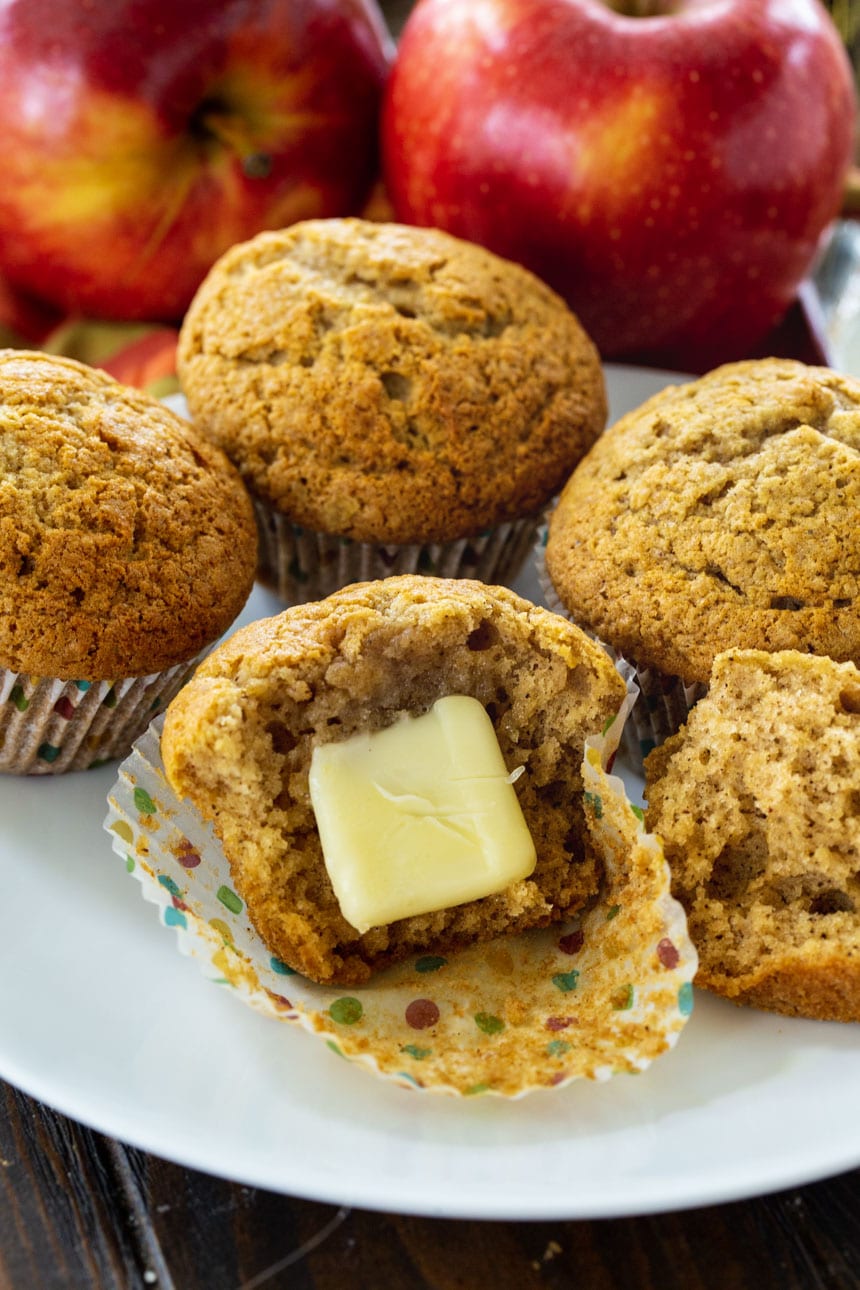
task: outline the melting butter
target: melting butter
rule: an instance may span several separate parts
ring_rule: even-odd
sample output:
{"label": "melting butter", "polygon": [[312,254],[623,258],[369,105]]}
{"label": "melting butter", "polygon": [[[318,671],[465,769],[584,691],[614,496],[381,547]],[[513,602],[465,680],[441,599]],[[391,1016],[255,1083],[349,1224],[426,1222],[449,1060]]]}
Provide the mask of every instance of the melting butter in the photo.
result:
{"label": "melting butter", "polygon": [[403,918],[441,910],[495,893],[534,872],[536,851],[487,713],[474,697],[450,695],[437,701],[429,712],[419,717],[404,717],[390,727],[315,747],[310,768],[310,793],[328,873],[344,918],[360,932]]}

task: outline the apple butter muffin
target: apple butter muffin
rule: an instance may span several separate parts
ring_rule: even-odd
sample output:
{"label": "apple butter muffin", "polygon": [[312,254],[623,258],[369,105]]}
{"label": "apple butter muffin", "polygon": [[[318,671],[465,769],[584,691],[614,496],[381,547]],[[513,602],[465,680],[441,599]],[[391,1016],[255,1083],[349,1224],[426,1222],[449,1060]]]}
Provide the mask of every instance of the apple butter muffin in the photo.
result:
{"label": "apple butter muffin", "polygon": [[0,358],[0,771],[45,773],[76,769],[125,753],[156,710],[170,699],[203,649],[220,636],[240,612],[254,582],[256,536],[252,508],[239,476],[221,451],[157,401],[75,361],[24,351],[4,350]]}
{"label": "apple butter muffin", "polygon": [[794,361],[769,359],[725,365],[691,384],[666,389],[610,427],[575,470],[550,521],[545,567],[553,587],[572,619],[600,637],[637,667],[643,698],[634,712],[644,753],[678,726],[707,685],[714,657],[728,648],[796,649],[844,660],[860,661],[860,524],[860,382]]}
{"label": "apple butter muffin", "polygon": [[193,421],[236,463],[256,503],[261,542],[261,575],[292,603],[319,597],[347,583],[404,571],[505,581],[515,575],[531,547],[542,511],[606,423],[605,391],[598,353],[564,302],[527,270],[440,231],[353,219],[306,221],[236,246],[215,263],[183,321],[177,369]]}
{"label": "apple butter muffin", "polygon": [[647,827],[661,835],[672,874],[673,893],[686,909],[690,934],[700,956],[696,984],[741,1003],[790,1014],[840,1021],[860,1021],[860,672],[853,664],[801,653],[731,650],[715,659],[709,690],[691,712],[685,726],[646,758]]}
{"label": "apple butter muffin", "polygon": [[[265,943],[282,961],[315,981],[360,984],[376,970],[415,953],[448,949],[497,935],[553,923],[582,908],[598,889],[602,870],[586,824],[582,777],[583,741],[602,730],[624,701],[626,687],[603,650],[563,618],[526,602],[507,589],[474,582],[404,575],[342,589],[323,601],[292,607],[280,615],[242,629],[210,655],[167,710],[161,747],[169,785],[214,824],[248,915]],[[311,782],[319,752],[371,744],[434,710],[452,696],[478,701],[527,829],[533,849],[530,872],[478,898],[442,907],[431,901],[419,912],[360,929],[346,918],[332,882],[330,853],[321,840],[321,817]],[[437,801],[425,767],[438,765],[427,745],[406,756],[425,766],[421,791],[404,784],[380,791],[408,816],[433,814],[441,825],[462,832],[464,812]],[[452,749],[459,788],[486,775],[474,770],[471,733]],[[367,809],[360,800],[349,810],[339,799],[337,826],[354,826],[356,846]],[[424,884],[435,859],[416,855],[403,886],[410,901],[409,881]]]}

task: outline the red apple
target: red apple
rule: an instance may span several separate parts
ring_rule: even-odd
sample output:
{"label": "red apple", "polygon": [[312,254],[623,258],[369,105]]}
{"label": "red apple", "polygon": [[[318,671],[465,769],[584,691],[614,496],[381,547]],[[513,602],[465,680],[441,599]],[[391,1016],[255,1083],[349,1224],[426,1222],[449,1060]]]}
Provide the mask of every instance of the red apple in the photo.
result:
{"label": "red apple", "polygon": [[566,297],[605,356],[636,355],[669,364],[701,368],[748,351],[784,313],[814,258],[823,231],[837,211],[853,144],[856,107],[850,65],[833,24],[816,0],[582,0],[420,0],[404,30],[383,113],[383,167],[396,214],[403,221],[439,226],[528,265]]}
{"label": "red apple", "polygon": [[40,301],[32,299],[13,288],[9,283],[0,278],[0,347],[11,345],[41,345],[49,334],[60,323],[61,313]]}
{"label": "red apple", "polygon": [[375,0],[32,0],[5,0],[0,7],[0,133],[4,166],[0,186],[0,271],[16,284],[72,311],[113,318],[177,319],[213,260],[230,245],[266,227],[279,227],[301,218],[358,211],[376,175],[378,109],[392,49]]}
{"label": "red apple", "polygon": [[157,327],[118,349],[114,354],[97,364],[121,383],[156,393],[169,386],[171,392],[179,387],[176,378],[176,352],[178,340],[178,331],[174,329]]}

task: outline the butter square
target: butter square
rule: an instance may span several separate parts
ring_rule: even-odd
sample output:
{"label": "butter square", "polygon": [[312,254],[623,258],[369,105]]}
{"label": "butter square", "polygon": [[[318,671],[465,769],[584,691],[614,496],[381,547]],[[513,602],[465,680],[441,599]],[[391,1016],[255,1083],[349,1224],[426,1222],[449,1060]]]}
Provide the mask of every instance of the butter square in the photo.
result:
{"label": "butter square", "polygon": [[437,701],[426,715],[402,718],[387,729],[358,733],[343,741],[316,746],[309,771],[310,794],[329,876],[344,918],[359,931],[462,904],[500,891],[534,872],[536,852],[488,715],[478,700],[468,696],[448,696]]}

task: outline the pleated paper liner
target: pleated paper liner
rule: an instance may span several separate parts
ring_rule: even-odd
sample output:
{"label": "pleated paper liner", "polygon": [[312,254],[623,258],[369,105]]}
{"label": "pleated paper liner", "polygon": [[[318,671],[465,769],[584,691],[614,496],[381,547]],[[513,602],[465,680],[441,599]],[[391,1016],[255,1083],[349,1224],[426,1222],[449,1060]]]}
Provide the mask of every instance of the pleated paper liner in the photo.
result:
{"label": "pleated paper liner", "polygon": [[581,628],[604,649],[625,679],[634,678],[639,694],[625,727],[624,748],[631,768],[640,774],[644,774],[644,761],[649,753],[681,728],[692,708],[707,691],[707,685],[699,682],[685,683],[681,677],[642,665],[618,652],[614,647],[579,622],[562,601],[551,580],[546,567],[545,553],[548,530],[544,524],[539,530],[537,543],[534,549],[535,568],[547,607]]}
{"label": "pleated paper liner", "polygon": [[156,712],[165,708],[197,664],[199,656],[166,671],[152,675],[90,682],[37,677],[0,668],[0,773],[42,775],[81,770],[128,754],[136,738],[146,729]]}
{"label": "pleated paper liner", "polygon": [[532,516],[496,526],[477,536],[438,543],[409,544],[360,542],[299,527],[260,500],[254,501],[260,545],[258,577],[289,605],[320,599],[347,585],[407,573],[454,578],[470,578],[488,583],[505,584],[513,580],[528,560],[542,516]]}
{"label": "pleated paper liner", "polygon": [[272,957],[252,928],[216,837],[185,801],[180,803],[165,782],[156,727],[152,727],[121,767],[105,823],[117,851],[166,926],[177,932],[180,950],[196,958],[205,975],[269,1017],[298,1024],[321,1037],[336,1052],[403,1086],[460,1095],[495,1094],[513,1098],[582,1078],[602,1080],[617,1072],[639,1072],[674,1045],[692,1009],[692,982],[697,964],[682,908],[671,896],[669,874],[658,838],[645,832],[640,811],[629,803],[621,781],[603,768],[617,741],[616,729],[589,740],[583,768],[589,825],[605,854],[607,877],[600,899],[577,921],[482,944],[448,955],[427,954],[383,972],[362,988],[325,987],[309,982]]}

